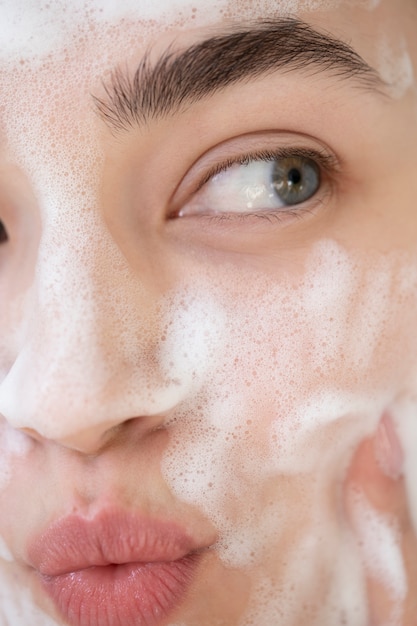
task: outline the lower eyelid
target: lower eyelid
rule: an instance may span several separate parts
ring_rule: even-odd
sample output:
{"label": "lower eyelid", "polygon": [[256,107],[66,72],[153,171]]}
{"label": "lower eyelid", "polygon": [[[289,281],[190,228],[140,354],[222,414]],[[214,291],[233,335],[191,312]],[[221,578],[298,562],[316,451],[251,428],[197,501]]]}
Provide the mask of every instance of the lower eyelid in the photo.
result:
{"label": "lower eyelid", "polygon": [[316,207],[305,206],[295,209],[291,208],[284,211],[258,211],[243,213],[219,213],[205,214],[198,216],[191,216],[192,221],[197,220],[201,223],[201,219],[207,224],[212,224],[213,226],[232,225],[239,226],[239,224],[249,226],[257,223],[284,224],[302,220],[306,216],[314,214]]}

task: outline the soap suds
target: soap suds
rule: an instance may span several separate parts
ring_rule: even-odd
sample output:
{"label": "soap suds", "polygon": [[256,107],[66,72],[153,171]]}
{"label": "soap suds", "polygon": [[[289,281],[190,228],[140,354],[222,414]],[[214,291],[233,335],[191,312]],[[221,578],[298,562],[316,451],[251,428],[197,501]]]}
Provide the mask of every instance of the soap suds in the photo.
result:
{"label": "soap suds", "polygon": [[414,68],[407,47],[407,41],[403,38],[394,39],[385,34],[381,36],[378,46],[378,69],[384,81],[388,84],[391,96],[400,100],[415,83]]}
{"label": "soap suds", "polygon": [[3,539],[0,534],[0,559],[7,562],[11,562],[15,560],[7,545],[4,539]]}
{"label": "soap suds", "polygon": [[22,581],[19,576],[15,576],[13,571],[7,571],[0,563],[0,626],[57,626],[57,622],[36,607],[27,587],[27,581]]}
{"label": "soap suds", "polygon": [[13,429],[1,417],[0,424],[0,489],[2,489],[9,483],[11,476],[11,470],[14,461],[24,458],[34,446],[29,437],[18,431]]}
{"label": "soap suds", "polygon": [[[233,290],[241,291],[239,299],[218,284],[205,286],[212,295],[210,310],[220,309],[215,317],[226,320],[212,355],[205,353],[204,368],[195,370],[195,392],[170,421],[171,443],[164,458],[164,475],[176,495],[203,511],[219,531],[218,553],[225,565],[253,573],[276,588],[275,607],[298,607],[308,586],[314,579],[314,568],[320,567],[323,588],[315,590],[324,597],[320,610],[312,602],[304,616],[304,623],[331,624],[340,618],[344,585],[355,587],[360,564],[359,554],[347,561],[339,556],[349,537],[340,542],[340,521],[328,500],[330,492],[342,484],[344,472],[354,450],[364,438],[375,432],[385,409],[396,407],[402,395],[410,396],[414,387],[411,373],[417,370],[417,345],[399,331],[399,324],[412,324],[417,312],[415,260],[393,255],[368,264],[329,241],[320,242],[307,259],[305,274],[298,284],[282,281],[278,284],[259,278],[257,293],[246,297],[236,275]],[[194,300],[195,294],[184,289],[167,303],[167,320],[177,319],[181,314],[178,304]],[[359,601],[351,606],[345,623],[353,626],[366,625],[366,607]],[[258,623],[268,623],[270,610],[258,598],[265,596],[258,589],[251,598],[251,611],[260,616]],[[198,320],[186,321],[190,338]],[[181,330],[182,351],[189,350]],[[289,527],[293,529],[292,540],[285,540]],[[301,570],[305,575],[305,583],[300,582]],[[395,345],[395,349],[387,351],[385,345]]]}
{"label": "soap suds", "polygon": [[392,606],[391,613],[384,622],[384,626],[400,626],[402,622],[403,605],[408,590],[404,560],[401,549],[401,535],[400,530],[396,525],[395,521],[383,516],[373,509],[361,492],[355,491],[350,494],[353,507],[354,524],[358,530],[362,557],[366,570],[371,578],[379,582],[384,587],[386,594],[392,599]]}
{"label": "soap suds", "polygon": [[[348,531],[342,531],[329,494],[342,480],[354,447],[374,430],[387,405],[395,413],[406,454],[405,475],[417,523],[415,408],[411,409],[417,341],[402,330],[416,327],[416,260],[393,256],[368,263],[329,241],[319,243],[308,258],[304,275],[297,284],[231,273],[223,284],[212,279],[192,281],[168,296],[162,311],[148,306],[148,287],[138,281],[97,215],[100,211],[96,195],[103,158],[97,140],[97,120],[86,104],[92,85],[114,65],[115,60],[130,55],[137,30],[128,25],[123,42],[113,26],[115,19],[140,19],[142,41],[174,20],[176,26],[212,24],[220,17],[231,18],[338,7],[338,1],[234,2],[114,2],[8,2],[1,5],[11,21],[0,24],[1,86],[5,101],[1,131],[8,137],[7,152],[26,172],[36,193],[45,232],[39,247],[39,261],[29,298],[32,314],[24,330],[13,341],[13,352],[21,352],[0,390],[0,409],[16,427],[29,418],[43,436],[65,439],[88,423],[91,427],[113,417],[169,412],[170,443],[163,462],[164,475],[173,492],[205,513],[219,531],[218,553],[226,567],[238,567],[258,576],[242,626],[271,624],[300,617],[307,624],[366,626],[366,612],[362,568]],[[2,623],[47,626],[53,622],[31,608],[31,598],[12,581],[0,577]],[[394,83],[399,96],[407,90],[413,77],[406,48],[385,41],[380,45],[384,79]],[[0,488],[9,482],[13,463],[28,452],[26,437],[5,430],[0,467]],[[374,564],[380,574],[390,579],[393,562],[401,573],[391,530],[368,514],[367,520],[391,551]],[[59,421],[49,395],[52,384],[66,391]],[[79,58],[97,48],[103,50],[103,56],[80,68]],[[62,115],[63,125],[45,135],[45,121]],[[146,358],[163,335],[164,341],[156,359]],[[378,2],[359,0],[351,5],[372,9]],[[8,353],[3,351],[0,372],[7,372]],[[62,239],[72,240],[72,248],[59,247]],[[9,557],[7,545],[0,546],[0,556]],[[319,606],[309,594],[321,596]],[[24,398],[18,391],[25,380]],[[101,242],[91,251],[91,240]],[[388,354],[384,346],[395,344]]]}
{"label": "soap suds", "polygon": [[140,20],[140,30],[151,34],[157,22],[159,31],[167,27],[189,25],[196,26],[213,24],[223,19],[239,19],[257,16],[289,15],[302,11],[309,12],[334,9],[342,4],[372,10],[379,4],[379,0],[306,0],[282,0],[278,3],[272,0],[213,0],[209,3],[199,0],[159,0],[155,4],[144,0],[124,0],[118,3],[111,0],[76,0],[72,2],[65,0],[33,0],[29,3],[25,0],[8,0],[2,3],[1,9],[6,17],[0,21],[0,58],[22,58],[39,59],[51,53],[55,53],[75,37],[82,39],[84,35],[91,35],[96,27],[107,27],[121,21],[126,25]]}

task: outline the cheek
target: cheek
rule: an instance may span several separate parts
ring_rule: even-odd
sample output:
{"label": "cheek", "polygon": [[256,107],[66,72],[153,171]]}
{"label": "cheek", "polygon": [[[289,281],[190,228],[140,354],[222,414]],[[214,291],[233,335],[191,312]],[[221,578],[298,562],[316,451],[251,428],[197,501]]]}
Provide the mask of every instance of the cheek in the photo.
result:
{"label": "cheek", "polygon": [[[182,405],[171,425],[171,440],[163,462],[164,474],[173,491],[181,498],[198,506],[216,525],[220,536],[218,552],[225,563],[240,567],[260,565],[273,545],[279,546],[281,556],[287,554],[289,531],[301,541],[317,524],[334,525],[336,515],[332,493],[341,483],[353,449],[360,440],[375,430],[384,411],[395,406],[399,398],[412,392],[416,349],[413,330],[417,313],[416,262],[405,258],[356,259],[331,242],[321,242],[307,259],[305,275],[295,284],[288,281],[273,284],[257,276],[252,283],[247,276],[228,276],[227,285],[210,285],[199,309],[206,312],[201,335],[206,341],[202,370],[196,358],[192,372],[193,386],[187,403]],[[167,315],[186,328],[181,309],[195,299],[189,292],[171,302]],[[198,346],[194,332],[188,331],[188,337],[181,338],[181,354],[187,354]],[[193,318],[193,327],[199,329],[197,313]],[[329,551],[333,545],[329,532]],[[210,318],[211,331],[206,327]]]}
{"label": "cheek", "polygon": [[30,583],[21,572],[17,566],[14,570],[14,566],[8,563],[6,567],[2,567],[0,562],[0,587],[1,607],[3,623],[10,624],[31,624],[31,626],[57,626],[57,622],[53,620],[36,606],[28,588]]}
{"label": "cheek", "polygon": [[33,448],[33,444],[27,436],[13,429],[4,421],[0,421],[0,492],[7,488],[13,476],[13,468],[18,465],[25,463],[25,459],[29,454]]}

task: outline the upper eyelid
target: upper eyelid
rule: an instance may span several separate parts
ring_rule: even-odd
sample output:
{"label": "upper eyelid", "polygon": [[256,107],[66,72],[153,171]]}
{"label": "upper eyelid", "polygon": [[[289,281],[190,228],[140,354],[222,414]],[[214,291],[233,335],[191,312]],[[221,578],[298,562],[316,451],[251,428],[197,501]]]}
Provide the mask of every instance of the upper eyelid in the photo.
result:
{"label": "upper eyelid", "polygon": [[[339,153],[316,137],[293,129],[269,129],[259,130],[229,138],[209,148],[204,152],[199,154],[187,169],[185,173],[179,180],[168,201],[168,215],[175,215],[210,179],[215,173],[216,168],[221,170],[222,165],[264,152],[286,152],[290,156],[297,152],[307,156],[309,152],[316,159],[325,178],[331,184],[345,168],[344,160]],[[199,184],[205,180],[204,184]]]}
{"label": "upper eyelid", "polygon": [[214,167],[206,173],[195,192],[196,193],[216,175],[229,169],[235,165],[240,165],[244,166],[254,162],[264,161],[265,162],[271,162],[279,158],[292,158],[296,157],[305,158],[307,157],[318,162],[321,167],[329,171],[336,172],[339,168],[339,161],[329,154],[323,153],[317,150],[304,149],[300,148],[295,149],[287,148],[272,151],[248,154],[241,157],[233,158]]}

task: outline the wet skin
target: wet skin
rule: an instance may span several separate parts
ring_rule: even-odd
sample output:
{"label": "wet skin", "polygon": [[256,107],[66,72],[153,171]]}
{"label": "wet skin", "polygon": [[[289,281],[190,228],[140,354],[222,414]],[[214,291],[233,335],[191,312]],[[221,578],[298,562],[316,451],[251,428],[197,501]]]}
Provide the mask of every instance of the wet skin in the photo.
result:
{"label": "wet skin", "polygon": [[[43,589],[29,556],[31,542],[53,522],[72,513],[89,520],[112,506],[154,519],[176,521],[192,538],[202,556],[187,594],[161,623],[236,626],[253,618],[263,625],[276,618],[286,625],[335,623],[345,610],[353,626],[356,614],[336,585],[334,546],[360,543],[361,534],[351,493],[359,490],[378,514],[396,519],[407,589],[400,599],[364,565],[358,549],[358,597],[363,623],[380,624],[400,610],[399,624],[411,626],[416,607],[415,537],[410,500],[412,481],[401,460],[396,476],[387,476],[375,452],[387,416],[395,434],[384,460],[395,463],[397,443],[407,459],[412,448],[400,425],[406,421],[401,402],[415,392],[416,242],[417,93],[410,70],[417,62],[415,35],[417,8],[404,0],[400,11],[386,0],[375,11],[347,6],[297,14],[300,23],[279,22],[283,15],[252,15],[241,24],[237,4],[231,23],[150,25],[127,21],[107,28],[97,25],[83,39],[70,37],[63,53],[48,56],[40,63],[3,60],[0,83],[6,96],[3,107],[0,217],[5,229],[0,245],[0,406],[4,464],[0,496],[0,534],[14,560],[1,562],[6,585],[32,589],[33,601],[46,613],[32,616],[32,623],[67,623]],[[170,45],[177,55],[192,45],[195,59],[201,42],[227,36],[235,30],[265,38],[269,16],[292,52],[294,33],[315,38],[305,25],[349,44],[360,58],[338,49],[341,58],[276,68],[282,48],[268,67],[238,78],[220,82],[229,66],[212,76],[207,94],[187,94],[167,111],[146,109],[143,101],[134,104],[135,120],[127,115],[113,91],[122,85],[108,72],[118,66],[131,77],[150,46],[151,67]],[[302,202],[287,206],[261,189],[274,160],[289,160],[295,170],[313,162],[320,173],[316,190]],[[332,591],[341,607],[332,612]],[[354,564],[345,570],[355,580]],[[387,45],[392,65],[383,57]]]}

